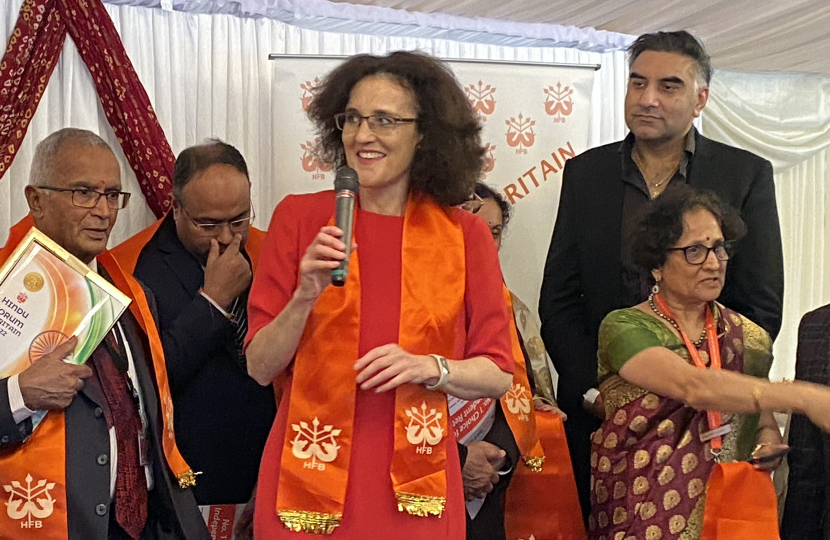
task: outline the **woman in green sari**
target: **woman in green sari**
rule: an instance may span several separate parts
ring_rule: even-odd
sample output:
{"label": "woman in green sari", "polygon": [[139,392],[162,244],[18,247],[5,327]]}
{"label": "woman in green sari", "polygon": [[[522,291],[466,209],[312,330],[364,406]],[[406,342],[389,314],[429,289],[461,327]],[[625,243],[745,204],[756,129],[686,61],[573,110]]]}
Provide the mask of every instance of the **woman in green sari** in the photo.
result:
{"label": "woman in green sari", "polygon": [[700,539],[707,481],[716,461],[727,462],[755,457],[768,468],[778,467],[783,446],[772,411],[794,411],[804,413],[825,430],[830,429],[830,391],[806,383],[772,384],[766,379],[772,360],[770,336],[755,323],[715,302],[722,289],[733,242],[746,232],[740,218],[723,206],[714,194],[696,192],[685,185],[678,185],[653,201],[643,218],[633,243],[633,259],[651,272],[656,284],[649,300],[631,308],[614,311],[605,318],[600,329],[598,354],[600,389],[606,409],[606,422],[593,436],[590,535],[594,540]]}

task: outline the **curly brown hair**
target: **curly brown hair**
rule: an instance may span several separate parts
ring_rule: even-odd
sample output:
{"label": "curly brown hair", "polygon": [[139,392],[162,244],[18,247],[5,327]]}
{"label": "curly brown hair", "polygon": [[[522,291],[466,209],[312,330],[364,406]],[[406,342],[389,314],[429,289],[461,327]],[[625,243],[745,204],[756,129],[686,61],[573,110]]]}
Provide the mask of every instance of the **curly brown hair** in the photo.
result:
{"label": "curly brown hair", "polygon": [[411,165],[409,187],[411,193],[424,193],[431,196],[440,204],[448,206],[460,204],[469,198],[474,189],[482,167],[485,151],[479,136],[481,127],[461,87],[447,66],[436,58],[420,52],[395,52],[386,56],[358,55],[350,58],[326,76],[316,89],[307,114],[315,125],[320,141],[317,150],[320,159],[337,167],[345,165],[345,154],[340,131],[335,124],[334,115],[345,111],[353,86],[368,76],[387,76],[412,93],[416,102],[418,131],[423,137],[416,151]]}
{"label": "curly brown hair", "polygon": [[670,252],[683,234],[685,214],[703,209],[709,212],[716,218],[726,242],[741,239],[746,233],[746,227],[738,212],[719,198],[714,192],[696,190],[684,183],[671,182],[661,196],[648,203],[635,230],[635,235],[631,247],[631,254],[633,262],[642,268],[649,271],[660,268],[665,264]]}

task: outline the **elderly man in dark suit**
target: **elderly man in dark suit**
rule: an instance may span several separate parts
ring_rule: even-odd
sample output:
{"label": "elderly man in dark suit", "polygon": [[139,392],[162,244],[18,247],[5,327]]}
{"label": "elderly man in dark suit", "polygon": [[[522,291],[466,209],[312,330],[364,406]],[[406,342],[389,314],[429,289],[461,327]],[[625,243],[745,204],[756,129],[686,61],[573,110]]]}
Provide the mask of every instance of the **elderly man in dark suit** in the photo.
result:
{"label": "elderly man in dark suit", "polygon": [[750,232],[737,244],[735,255],[730,259],[726,284],[719,301],[753,320],[775,337],[781,325],[783,286],[783,259],[771,163],[753,154],[702,137],[692,125],[707,103],[712,68],[702,44],[685,31],[640,35],[629,49],[629,78],[625,102],[625,119],[630,132],[624,140],[590,150],[566,162],[559,207],[545,269],[539,307],[544,343],[559,374],[558,403],[569,419],[565,426],[584,513],[589,512],[590,436],[605,413],[597,389],[597,345],[599,324],[610,311],[643,302],[652,286],[651,276],[631,263],[629,247],[639,212],[647,203],[675,184],[685,182],[695,188],[714,191],[722,200],[738,209]]}
{"label": "elderly man in dark suit", "polygon": [[[781,529],[781,540],[830,540],[830,436],[824,433],[804,415],[793,415],[791,423],[789,437],[790,453],[788,457],[789,471],[787,495]],[[830,304],[804,315],[799,328],[796,367],[796,379],[830,386]]]}
{"label": "elderly man in dark suit", "polygon": [[[153,320],[145,320],[142,314],[152,309],[139,284],[124,274],[105,249],[119,210],[127,204],[130,194],[122,192],[119,164],[109,146],[92,132],[68,128],[49,135],[36,149],[30,183],[25,192],[31,214],[11,229],[9,239],[0,256],[2,263],[33,224],[58,244],[110,281],[129,284],[125,293],[132,298],[131,309],[124,313],[84,366],[69,364],[60,361],[74,350],[77,341],[74,337],[17,375],[0,381],[0,482],[9,491],[30,484],[45,489],[35,497],[30,492],[29,513],[37,510],[37,519],[14,521],[11,512],[2,512],[0,538],[58,538],[72,540],[206,540],[210,537],[188,485],[193,477],[173,444],[162,442],[172,435],[172,425],[166,421],[160,398],[167,390],[160,345]],[[32,431],[39,411],[49,411],[39,427]],[[17,472],[23,477],[6,477]]]}
{"label": "elderly man in dark suit", "polygon": [[114,249],[113,255],[153,292],[158,306],[159,320],[174,405],[177,440],[185,459],[201,474],[195,488],[196,499],[200,505],[241,504],[249,501],[257,477],[261,455],[276,412],[276,402],[272,386],[263,387],[247,375],[246,360],[242,352],[242,341],[247,330],[247,297],[264,233],[250,226],[253,218],[247,164],[237,149],[219,140],[183,149],[175,163],[173,176],[174,210],[157,223]]}

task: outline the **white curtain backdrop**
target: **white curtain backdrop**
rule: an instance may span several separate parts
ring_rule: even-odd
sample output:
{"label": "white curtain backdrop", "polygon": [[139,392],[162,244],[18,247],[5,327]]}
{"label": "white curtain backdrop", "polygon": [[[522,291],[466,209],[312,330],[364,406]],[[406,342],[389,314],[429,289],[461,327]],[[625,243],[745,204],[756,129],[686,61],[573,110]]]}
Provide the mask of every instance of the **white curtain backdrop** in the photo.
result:
{"label": "white curtain backdrop", "polygon": [[[631,36],[580,31],[568,26],[509,24],[458,18],[412,17],[398,21],[399,14],[362,7],[357,20],[345,25],[342,10],[324,1],[275,0],[244,2],[173,1],[177,9],[230,12],[212,14],[113,4],[107,6],[175,153],[209,137],[218,137],[237,146],[249,162],[258,227],[266,227],[274,206],[289,192],[284,175],[271,156],[276,132],[292,128],[275,123],[275,112],[284,105],[274,98],[272,63],[267,58],[269,53],[348,55],[362,52],[380,54],[399,49],[420,49],[443,58],[602,64],[593,89],[590,147],[618,139],[624,135],[623,104],[627,73],[622,50]],[[776,343],[775,377],[792,376],[797,324],[803,312],[830,301],[830,288],[824,271],[830,250],[825,221],[830,205],[828,196],[830,88],[825,78],[730,73],[717,74],[702,128],[707,136],[753,151],[773,161],[784,237],[786,284],[784,329]],[[0,182],[0,232],[27,213],[23,192],[35,144],[54,130],[67,126],[84,127],[108,139],[122,163],[125,187],[138,195],[140,191],[101,109],[89,74],[70,39],[14,163]],[[111,241],[118,243],[154,220],[140,195],[120,216]],[[0,7],[0,41],[6,44],[23,0],[6,0]],[[158,5],[160,0],[116,0],[124,4]],[[247,6],[265,6],[265,12],[241,13]],[[322,31],[333,27],[349,33]],[[239,17],[229,13],[258,16]]]}
{"label": "white curtain backdrop", "polygon": [[830,238],[827,219],[830,214],[830,79],[816,75],[771,73],[757,74],[724,71],[716,73],[711,85],[710,97],[702,125],[703,133],[712,138],[756,153],[770,160],[774,166],[777,200],[781,224],[785,267],[784,319],[781,332],[775,344],[776,361],[772,373],[773,378],[793,378],[798,324],[804,313],[830,302],[830,285],[827,269],[830,258]]}
{"label": "white curtain backdrop", "polygon": [[[444,9],[435,9],[436,0],[430,0],[432,5],[408,9],[413,2],[405,2],[407,9],[396,9],[374,5],[358,5],[377,2],[333,2],[326,0],[103,0],[109,4],[155,7],[163,6],[184,12],[210,14],[229,14],[241,17],[263,17],[283,22],[301,28],[331,32],[360,33],[369,35],[444,39],[475,43],[485,43],[517,47],[565,47],[597,52],[604,52],[623,49],[633,40],[633,36],[590,28],[594,25],[566,26],[560,24],[516,23],[501,17],[482,16],[491,2],[506,5],[498,0],[479,0],[475,2],[476,13],[475,17],[448,15]],[[395,2],[395,8],[401,8],[402,2]]]}
{"label": "white curtain backdrop", "polygon": [[[360,34],[342,34],[305,29],[267,18],[243,18],[225,14],[214,15],[107,4],[107,8],[139,76],[146,89],[174,152],[213,136],[236,145],[248,161],[253,183],[253,195],[258,227],[266,227],[274,206],[288,193],[283,176],[272,157],[274,133],[292,128],[274,123],[274,112],[283,105],[274,99],[272,62],[268,60],[268,53],[347,55],[362,53],[382,54],[397,49],[419,49],[443,58],[602,64],[594,88],[590,145],[594,145],[620,137],[624,132],[621,98],[626,79],[624,52],[600,53],[553,47],[512,47],[434,39],[383,37]],[[0,183],[0,230],[4,231],[27,212],[23,194],[35,145],[52,131],[67,126],[88,128],[108,140],[121,160],[125,187],[136,194],[140,193],[133,173],[128,167],[99,104],[92,81],[70,38],[66,41],[64,52],[13,164]],[[140,196],[120,216],[111,242],[118,243],[152,222],[153,217]],[[6,44],[23,0],[8,0],[0,8],[0,41]]]}

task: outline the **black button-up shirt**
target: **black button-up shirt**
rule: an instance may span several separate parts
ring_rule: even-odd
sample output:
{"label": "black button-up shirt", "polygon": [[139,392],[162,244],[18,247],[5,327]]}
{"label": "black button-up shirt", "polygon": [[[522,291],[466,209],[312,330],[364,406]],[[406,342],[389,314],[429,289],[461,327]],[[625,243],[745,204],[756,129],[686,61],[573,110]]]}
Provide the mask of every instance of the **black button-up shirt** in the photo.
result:
{"label": "black button-up shirt", "polygon": [[[620,145],[619,152],[621,157],[622,179],[624,185],[621,249],[623,289],[625,305],[632,306],[641,303],[648,297],[653,281],[650,271],[640,268],[632,262],[631,248],[636,227],[647,204],[651,199],[650,191],[642,174],[631,156],[635,141],[634,133],[629,133]],[[695,153],[695,131],[693,127],[686,136],[686,146],[681,156],[678,170],[668,182],[687,182],[687,173]]]}

